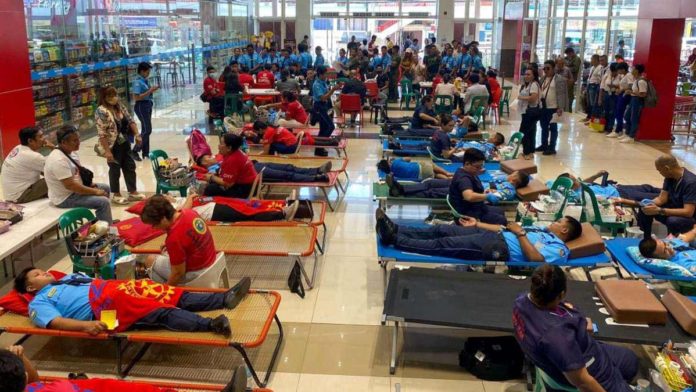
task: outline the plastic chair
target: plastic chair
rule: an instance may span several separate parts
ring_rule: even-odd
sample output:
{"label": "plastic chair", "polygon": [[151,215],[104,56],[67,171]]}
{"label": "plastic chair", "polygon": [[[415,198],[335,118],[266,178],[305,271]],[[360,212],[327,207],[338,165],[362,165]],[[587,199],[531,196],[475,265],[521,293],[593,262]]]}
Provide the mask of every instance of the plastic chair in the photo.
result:
{"label": "plastic chair", "polygon": [[537,366],[536,369],[536,382],[534,388],[534,392],[545,392],[549,388],[555,391],[568,392],[579,392],[579,390],[575,388],[566,386],[561,384],[552,378]]}
{"label": "plastic chair", "polygon": [[503,95],[499,103],[499,114],[502,118],[504,112],[506,112],[508,117],[510,114],[510,99],[512,88],[512,86],[504,86],[503,88],[502,86],[503,94]]}
{"label": "plastic chair", "polygon": [[486,130],[485,116],[485,112],[488,100],[488,96],[477,96],[472,98],[469,110],[470,113],[476,113],[480,110],[479,122],[478,120],[477,123],[481,129]]}
{"label": "plastic chair", "polygon": [[472,120],[480,127],[484,129],[485,129],[485,123],[483,117],[484,108],[480,106],[471,112],[471,114]]}
{"label": "plastic chair", "polygon": [[[625,230],[628,226],[628,222],[605,222],[603,221],[597,198],[591,188],[587,184],[583,183],[581,184],[582,194],[581,202],[583,207],[583,211],[581,217],[581,221],[586,221],[595,226],[612,231],[611,232],[613,237],[617,236],[619,230]],[[591,214],[586,213],[587,207],[589,207]]]}
{"label": "plastic chair", "polygon": [[401,100],[399,106],[400,110],[404,102],[406,102],[406,110],[410,109],[410,103],[411,99],[414,99],[414,105],[418,106],[420,98],[420,94],[414,91],[413,84],[411,80],[407,78],[402,78],[401,82]]}
{"label": "plastic chair", "polygon": [[563,196],[563,200],[561,206],[559,210],[556,214],[555,219],[559,219],[562,217],[570,195],[574,192],[572,188],[573,186],[573,182],[570,178],[566,177],[558,177],[554,182],[550,190],[560,192]]}
{"label": "plastic chair", "polygon": [[450,211],[455,218],[455,219],[459,219],[464,217],[464,215],[460,214],[452,205],[450,201],[450,198],[449,193],[446,197],[446,202],[450,210]]}
{"label": "plastic chair", "polygon": [[360,126],[364,125],[363,124],[362,105],[360,95],[356,94],[342,94],[339,96],[341,107],[341,111],[343,118],[345,124],[345,114],[355,114],[360,116]]}
{"label": "plastic chair", "polygon": [[[95,268],[84,265],[82,258],[76,251],[72,245],[71,239],[70,235],[85,224],[96,220],[95,216],[89,209],[80,207],[73,209],[67,211],[60,216],[58,220],[58,226],[61,234],[64,238],[66,243],[67,252],[73,264],[73,272],[81,272],[93,277],[95,276]],[[113,266],[109,265],[104,265],[99,269],[99,274],[104,277],[113,277]]]}
{"label": "plastic chair", "polygon": [[220,283],[222,283],[222,287],[226,288],[230,288],[230,284],[225,256],[224,252],[219,252],[214,263],[204,271],[197,277],[191,281],[186,283],[184,286],[202,288],[220,288]]}
{"label": "plastic chair", "polygon": [[434,109],[437,114],[447,113],[451,113],[454,107],[453,102],[453,97],[446,95],[437,95],[435,98]]}
{"label": "plastic chair", "polygon": [[225,117],[229,116],[233,114],[238,114],[242,118],[243,122],[245,118],[245,112],[243,104],[243,96],[240,92],[236,94],[225,94],[224,101],[224,113]]}
{"label": "plastic chair", "polygon": [[515,148],[512,155],[512,159],[516,159],[518,155],[519,151],[522,141],[523,137],[523,133],[519,132],[516,132],[512,134],[508,143],[508,146],[515,146]]}
{"label": "plastic chair", "polygon": [[155,150],[150,152],[149,157],[152,167],[153,171],[156,181],[156,194],[167,193],[171,191],[178,191],[182,197],[186,197],[187,193],[187,186],[173,186],[165,179],[160,175],[158,158],[168,159],[167,153],[162,150]]}
{"label": "plastic chair", "polygon": [[433,162],[447,163],[451,163],[452,162],[451,160],[436,156],[432,151],[429,145],[428,147],[427,145],[426,149],[430,157]]}

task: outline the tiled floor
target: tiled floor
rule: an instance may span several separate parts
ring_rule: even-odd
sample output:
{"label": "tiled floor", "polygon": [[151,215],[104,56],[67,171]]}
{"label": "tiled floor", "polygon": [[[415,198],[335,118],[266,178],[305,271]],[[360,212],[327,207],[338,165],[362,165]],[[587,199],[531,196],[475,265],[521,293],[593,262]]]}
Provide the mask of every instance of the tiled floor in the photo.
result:
{"label": "tiled floor", "polygon": [[[284,297],[278,314],[285,325],[286,338],[276,371],[269,386],[276,391],[394,391],[398,383],[403,391],[455,391],[515,392],[525,390],[521,382],[496,383],[482,382],[457,367],[457,355],[467,336],[480,336],[486,333],[478,331],[410,326],[400,340],[403,349],[395,377],[388,374],[391,328],[380,324],[384,287],[383,272],[377,263],[373,215],[376,205],[371,196],[371,184],[377,178],[375,165],[381,156],[381,147],[377,140],[363,137],[379,131],[375,125],[368,125],[359,131],[360,138],[349,140],[348,148],[351,183],[337,210],[327,215],[327,253],[319,259],[316,288],[303,299],[284,290],[286,273],[291,265],[286,260],[263,260],[235,259],[229,263],[232,276],[250,275],[256,277],[254,287],[279,289]],[[660,175],[653,169],[653,161],[661,152],[671,150],[670,145],[621,144],[589,130],[571,116],[568,124],[561,127],[557,157],[535,157],[542,179],[547,180],[567,170],[584,177],[601,169],[609,170],[613,179],[623,183],[644,183],[661,184]],[[133,371],[136,376],[216,382],[224,382],[239,359],[226,351],[170,346],[153,349]],[[40,367],[61,373],[86,370],[94,374],[113,374],[112,352],[104,350],[103,343],[34,338],[24,343]],[[194,96],[179,103],[155,108],[153,148],[166,150],[170,156],[188,157],[183,133],[193,126],[205,129],[205,105]],[[97,181],[107,183],[107,166],[92,151],[95,138],[83,141],[80,155],[83,163],[95,172]],[[39,266],[70,270],[70,265],[60,244],[57,249],[39,262]],[[138,163],[138,188],[152,193],[155,185],[149,161]],[[508,136],[518,128],[519,122],[513,109],[512,117],[492,127]],[[696,168],[696,156],[693,149],[680,146],[674,152],[692,169]],[[421,215],[427,212],[423,207],[404,208],[403,213]],[[0,346],[8,345],[16,337],[0,335]],[[114,207],[116,218],[127,216],[122,207]],[[268,357],[262,348],[255,356],[261,363]],[[303,196],[315,195],[303,190]],[[0,293],[10,289],[5,284]]]}

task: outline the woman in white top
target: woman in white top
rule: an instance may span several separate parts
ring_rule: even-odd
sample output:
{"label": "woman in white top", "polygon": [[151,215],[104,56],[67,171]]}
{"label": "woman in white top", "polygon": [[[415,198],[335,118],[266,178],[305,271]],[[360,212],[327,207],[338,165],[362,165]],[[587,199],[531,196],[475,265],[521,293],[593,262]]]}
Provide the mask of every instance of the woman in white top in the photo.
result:
{"label": "woman in white top", "polygon": [[642,110],[643,109],[645,97],[647,96],[648,86],[647,82],[643,76],[645,69],[644,65],[640,64],[635,64],[632,71],[634,80],[630,94],[631,100],[628,108],[625,114],[626,130],[626,135],[619,139],[621,143],[633,143],[637,134]]}
{"label": "woman in white top", "polygon": [[615,115],[616,127],[614,132],[607,135],[610,138],[617,138],[623,136],[624,122],[624,115],[631,98],[630,93],[632,89],[633,80],[633,76],[629,71],[628,63],[617,63],[617,72],[619,80],[619,87],[617,93]]}
{"label": "woman in white top", "polygon": [[536,131],[537,123],[540,117],[539,100],[540,89],[538,68],[534,67],[526,70],[524,76],[524,84],[521,86],[518,98],[518,111],[522,117],[519,131],[523,133],[522,145],[523,147],[523,158],[527,160],[533,159],[535,150]]}
{"label": "woman in white top", "polygon": [[447,96],[451,98],[453,107],[454,107],[455,97],[457,93],[456,87],[452,82],[452,77],[448,74],[443,75],[443,82],[438,84],[434,92],[435,97],[437,102],[437,96]]}
{"label": "woman in white top", "polygon": [[591,56],[591,67],[589,73],[587,91],[589,107],[585,122],[590,122],[591,117],[595,117],[598,115],[600,108],[598,104],[602,71],[602,67],[599,61],[599,55],[595,54]]}

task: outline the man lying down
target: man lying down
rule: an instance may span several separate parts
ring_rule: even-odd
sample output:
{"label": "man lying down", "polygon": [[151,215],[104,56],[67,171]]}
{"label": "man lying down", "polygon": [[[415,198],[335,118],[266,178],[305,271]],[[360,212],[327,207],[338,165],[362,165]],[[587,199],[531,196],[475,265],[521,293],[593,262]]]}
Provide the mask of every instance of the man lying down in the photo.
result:
{"label": "man lying down", "polygon": [[664,239],[646,238],[640,241],[639,246],[640,253],[643,257],[664,260],[675,264],[678,268],[671,268],[668,266],[661,266],[659,260],[653,260],[650,264],[643,266],[649,270],[655,269],[659,273],[666,271],[672,274],[682,276],[696,276],[696,225],[691,231],[679,235],[675,237],[671,235]]}
{"label": "man lying down", "polygon": [[433,225],[425,227],[414,227],[395,224],[381,208],[376,210],[376,230],[383,245],[391,245],[400,250],[426,255],[447,257],[478,261],[512,261],[543,262],[561,264],[567,262],[570,252],[565,243],[578,238],[582,233],[582,226],[576,219],[567,216],[552,223],[546,228],[530,227],[522,227],[516,223],[509,223],[505,226],[483,223],[469,217],[463,218],[458,222],[462,225]]}
{"label": "man lying down", "polygon": [[164,328],[174,331],[191,332],[211,332],[228,337],[232,334],[229,319],[224,315],[220,315],[213,319],[200,316],[193,312],[226,309],[234,309],[246,295],[250,286],[250,278],[244,278],[232,288],[224,292],[202,293],[189,292],[179,288],[157,283],[150,280],[137,280],[123,281],[95,279],[80,273],[70,274],[57,281],[50,273],[37,268],[29,267],[20,272],[14,281],[14,288],[21,294],[32,293],[34,297],[29,304],[29,316],[33,324],[40,328],[82,332],[93,335],[108,331],[108,325],[101,320],[102,311],[115,310],[118,325],[113,329],[117,332],[133,329]]}
{"label": "man lying down", "polygon": [[285,200],[253,200],[222,197],[212,197],[200,196],[194,192],[190,192],[186,198],[178,198],[170,196],[165,196],[176,210],[189,209],[195,210],[203,220],[217,222],[235,222],[252,221],[265,222],[286,220],[291,222],[296,216],[300,204],[296,197],[294,189],[290,196]]}

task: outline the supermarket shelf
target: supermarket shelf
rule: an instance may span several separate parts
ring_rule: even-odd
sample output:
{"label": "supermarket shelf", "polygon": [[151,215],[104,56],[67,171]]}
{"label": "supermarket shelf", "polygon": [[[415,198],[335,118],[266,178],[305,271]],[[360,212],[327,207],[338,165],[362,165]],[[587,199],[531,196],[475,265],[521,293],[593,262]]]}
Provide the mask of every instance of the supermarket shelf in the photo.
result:
{"label": "supermarket shelf", "polygon": [[47,117],[54,114],[66,111],[68,109],[67,107],[63,107],[63,108],[53,110],[44,114],[38,115],[38,113],[35,117],[38,119],[42,118]]}

